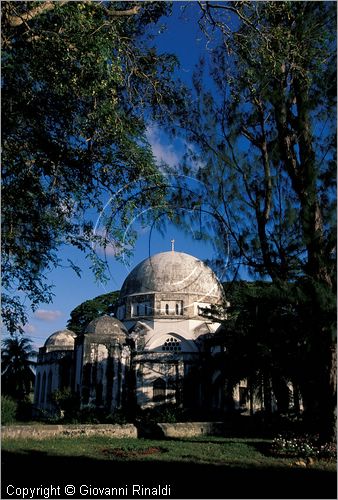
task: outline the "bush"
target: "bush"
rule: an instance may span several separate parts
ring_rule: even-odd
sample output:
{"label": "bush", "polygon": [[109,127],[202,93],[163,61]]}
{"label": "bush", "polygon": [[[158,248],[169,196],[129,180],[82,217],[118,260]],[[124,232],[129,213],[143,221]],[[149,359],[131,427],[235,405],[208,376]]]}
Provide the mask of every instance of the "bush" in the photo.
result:
{"label": "bush", "polygon": [[11,398],[7,396],[1,396],[1,421],[2,425],[7,425],[15,421],[16,417],[17,407],[17,403]]}
{"label": "bush", "polygon": [[88,424],[100,424],[102,421],[103,415],[103,411],[100,409],[95,407],[87,406],[89,407],[85,407],[78,411],[77,416],[78,421],[79,423]]}
{"label": "bush", "polygon": [[299,436],[290,434],[285,436],[280,435],[273,440],[271,451],[272,455],[277,456],[299,458],[335,459],[337,456],[337,450],[336,443],[327,443],[323,444],[319,442],[318,436],[307,435]]}
{"label": "bush", "polygon": [[40,418],[50,424],[99,424],[103,423],[116,424],[123,424],[131,421],[127,414],[121,410],[117,410],[112,413],[105,408],[98,408],[95,406],[87,406],[80,409],[80,401],[78,396],[73,394],[69,388],[54,391],[52,395],[52,400],[54,404],[54,412],[41,412]]}
{"label": "bush", "polygon": [[187,420],[186,415],[183,409],[177,407],[171,404],[172,405],[163,405],[152,408],[151,409],[139,410],[137,417],[137,420],[146,423],[160,423],[164,422],[169,423],[175,423],[185,421]]}
{"label": "bush", "polygon": [[30,421],[32,418],[32,410],[33,406],[31,402],[27,397],[26,399],[19,401],[18,400],[17,407],[16,416],[17,420],[22,421]]}
{"label": "bush", "polygon": [[104,423],[115,424],[124,425],[122,424],[127,424],[131,420],[126,413],[122,410],[117,410],[113,412],[115,413],[109,413],[105,418],[105,419]]}
{"label": "bush", "polygon": [[55,406],[55,414],[54,419],[70,423],[76,423],[78,417],[79,407],[79,400],[78,396],[74,395],[69,388],[67,388],[60,390],[60,389],[53,392],[52,396],[52,400]]}

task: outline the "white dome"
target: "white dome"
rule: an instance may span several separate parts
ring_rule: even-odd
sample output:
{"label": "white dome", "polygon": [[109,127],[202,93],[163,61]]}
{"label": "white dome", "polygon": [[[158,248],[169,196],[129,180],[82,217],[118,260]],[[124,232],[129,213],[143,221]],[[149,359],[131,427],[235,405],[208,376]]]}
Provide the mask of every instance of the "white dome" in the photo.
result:
{"label": "white dome", "polygon": [[123,323],[116,318],[106,315],[97,318],[91,321],[87,326],[85,332],[86,334],[109,335],[117,337],[126,337],[128,332]]}
{"label": "white dome", "polygon": [[74,349],[74,345],[76,334],[70,330],[66,329],[64,330],[56,331],[46,339],[44,346],[49,350],[67,350]]}
{"label": "white dome", "polygon": [[127,296],[148,293],[176,293],[194,295],[198,295],[200,300],[209,298],[219,299],[223,299],[223,289],[214,272],[202,261],[186,253],[170,251],[156,254],[144,260],[134,268],[123,283],[120,294],[120,299]]}

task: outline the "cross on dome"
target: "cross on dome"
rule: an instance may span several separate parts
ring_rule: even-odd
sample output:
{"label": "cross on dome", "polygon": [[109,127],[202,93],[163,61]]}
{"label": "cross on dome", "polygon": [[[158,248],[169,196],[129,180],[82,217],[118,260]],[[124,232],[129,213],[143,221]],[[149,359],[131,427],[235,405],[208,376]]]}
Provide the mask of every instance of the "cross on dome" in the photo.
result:
{"label": "cross on dome", "polygon": [[174,248],[175,240],[173,239],[171,239],[171,251],[174,252]]}

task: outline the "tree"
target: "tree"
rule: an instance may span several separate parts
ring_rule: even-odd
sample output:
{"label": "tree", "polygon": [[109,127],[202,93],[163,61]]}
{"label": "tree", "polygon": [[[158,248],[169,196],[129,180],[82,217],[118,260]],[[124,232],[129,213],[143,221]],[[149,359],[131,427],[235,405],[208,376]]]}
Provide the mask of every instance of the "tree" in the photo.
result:
{"label": "tree", "polygon": [[[235,270],[246,268],[254,276],[272,280],[281,289],[291,282],[297,282],[300,305],[297,316],[298,326],[306,324],[309,345],[304,378],[309,381],[306,402],[308,411],[317,422],[322,434],[332,438],[335,432],[336,375],[335,313],[336,249],[335,194],[336,68],[336,8],[329,2],[225,2],[221,4],[201,2],[200,26],[207,37],[210,57],[208,61],[201,61],[194,78],[194,89],[185,112],[177,110],[181,127],[186,130],[190,150],[182,167],[183,172],[198,179],[201,188],[192,190],[190,181],[181,185],[174,197],[192,209],[200,228],[207,225],[207,217],[212,216],[213,236],[220,254],[224,259],[224,247],[230,246]],[[189,159],[195,162],[194,169],[189,168]]]}
{"label": "tree", "polygon": [[[126,229],[135,210],[147,206],[157,206],[164,193],[163,183],[145,135],[147,117],[172,99],[173,93],[170,86],[170,75],[176,63],[175,57],[157,53],[147,33],[163,14],[169,13],[169,4],[160,2],[48,2],[10,2],[2,2],[2,143],[3,223],[2,227],[3,297],[3,320],[9,332],[21,331],[26,319],[25,299],[35,309],[40,302],[50,302],[53,290],[48,285],[44,273],[61,264],[57,252],[62,245],[72,245],[90,255],[94,272],[102,279],[106,263],[97,257],[95,249],[99,246],[113,245],[117,254],[131,249],[136,234]],[[69,260],[68,264],[79,274],[81,270]],[[100,220],[100,230],[93,224]]]}
{"label": "tree", "polygon": [[32,367],[36,364],[33,360],[36,354],[32,347],[32,343],[30,339],[26,337],[13,336],[6,338],[2,341],[2,350],[1,354],[2,366],[1,376],[3,393],[8,395],[17,400],[23,400],[30,393],[35,377]]}
{"label": "tree", "polygon": [[235,384],[246,378],[251,389],[258,388],[261,394],[264,408],[267,413],[271,412],[271,388],[276,396],[277,409],[280,413],[284,413],[289,409],[291,401],[288,385],[291,381],[294,391],[294,410],[299,411],[299,390],[307,398],[307,394],[309,382],[306,378],[304,366],[308,358],[309,329],[302,322],[304,315],[302,311],[303,303],[299,294],[299,286],[294,283],[285,283],[283,287],[272,282],[260,281],[253,282],[239,281],[226,285],[227,298],[230,302],[227,312],[227,319],[222,321],[222,329],[227,349],[224,358],[224,368],[226,375]]}
{"label": "tree", "polygon": [[114,313],[117,300],[119,296],[119,291],[116,291],[98,296],[93,299],[84,302],[71,311],[69,321],[68,319],[67,328],[73,331],[74,333],[79,334],[83,333],[89,322],[98,317],[105,314],[110,314]]}

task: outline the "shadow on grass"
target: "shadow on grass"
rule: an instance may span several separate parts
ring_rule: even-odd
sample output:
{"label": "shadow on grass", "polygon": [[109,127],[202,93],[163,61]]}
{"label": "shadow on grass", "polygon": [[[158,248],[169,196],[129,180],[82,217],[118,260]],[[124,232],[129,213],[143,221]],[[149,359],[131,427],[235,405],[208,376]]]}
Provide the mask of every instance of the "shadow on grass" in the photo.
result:
{"label": "shadow on grass", "polygon": [[[102,498],[102,496],[89,491],[88,495],[79,493],[81,484],[94,488],[126,488],[126,494],[114,495],[104,495],[103,498],[149,498],[149,494],[143,495],[132,495],[132,485],[139,484],[149,488],[170,485],[170,494],[162,497],[187,499],[230,498],[254,499],[275,498],[337,498],[336,474],[332,472],[306,469],[266,468],[244,468],[216,465],[149,460],[123,460],[93,459],[85,457],[59,456],[33,450],[25,453],[2,451],[2,498],[13,498],[13,487],[7,492],[7,486],[36,488],[41,487],[60,486],[60,494],[49,498],[65,498],[64,491],[65,485],[75,485],[75,494],[66,498]],[[33,498],[44,498],[43,494],[31,496]]]}
{"label": "shadow on grass", "polygon": [[269,457],[273,456],[271,449],[271,442],[269,441],[265,441],[261,440],[263,441],[256,441],[246,443],[252,448],[253,448],[264,456]]}

